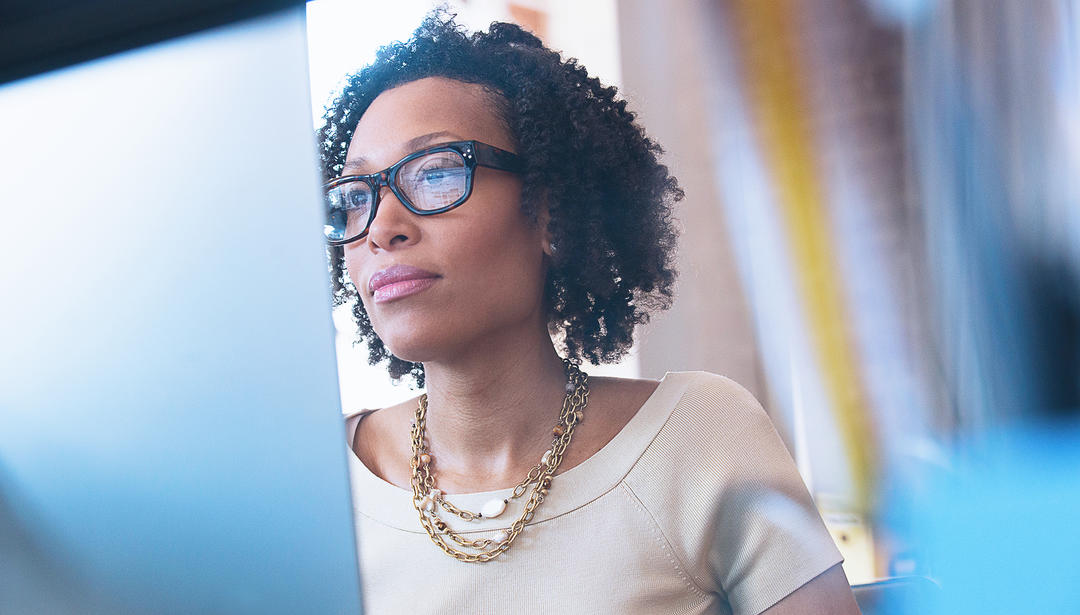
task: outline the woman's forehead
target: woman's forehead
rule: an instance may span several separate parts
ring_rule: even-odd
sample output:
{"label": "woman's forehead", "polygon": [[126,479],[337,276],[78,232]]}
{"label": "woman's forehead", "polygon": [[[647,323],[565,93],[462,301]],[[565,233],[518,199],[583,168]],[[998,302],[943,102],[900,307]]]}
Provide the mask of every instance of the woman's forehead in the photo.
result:
{"label": "woman's forehead", "polygon": [[430,77],[404,84],[383,92],[372,103],[358,122],[346,159],[346,166],[354,173],[361,167],[369,171],[381,169],[415,150],[414,144],[425,135],[448,135],[441,142],[457,140],[477,140],[506,149],[513,149],[513,141],[496,109],[492,94],[481,85],[462,82],[440,77]]}

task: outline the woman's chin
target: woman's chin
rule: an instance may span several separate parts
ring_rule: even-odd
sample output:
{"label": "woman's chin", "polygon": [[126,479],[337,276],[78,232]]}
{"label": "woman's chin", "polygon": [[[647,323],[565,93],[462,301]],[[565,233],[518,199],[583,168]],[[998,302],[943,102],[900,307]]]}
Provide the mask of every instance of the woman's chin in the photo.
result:
{"label": "woman's chin", "polygon": [[387,348],[393,356],[404,361],[415,363],[423,363],[427,360],[431,360],[424,353],[411,350],[398,350],[397,348],[387,345]]}
{"label": "woman's chin", "polygon": [[439,350],[443,345],[438,343],[436,336],[426,336],[415,330],[405,335],[396,335],[390,334],[385,336],[378,334],[388,350],[396,357],[403,360],[416,363],[421,363],[432,360],[439,355]]}

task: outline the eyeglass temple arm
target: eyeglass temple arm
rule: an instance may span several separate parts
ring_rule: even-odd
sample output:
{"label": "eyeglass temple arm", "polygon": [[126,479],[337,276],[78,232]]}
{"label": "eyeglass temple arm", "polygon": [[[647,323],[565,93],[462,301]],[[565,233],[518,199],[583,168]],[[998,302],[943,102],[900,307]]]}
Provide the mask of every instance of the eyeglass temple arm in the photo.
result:
{"label": "eyeglass temple arm", "polygon": [[473,146],[477,164],[492,168],[514,172],[519,172],[523,170],[524,166],[519,156],[513,153],[478,142],[473,142]]}

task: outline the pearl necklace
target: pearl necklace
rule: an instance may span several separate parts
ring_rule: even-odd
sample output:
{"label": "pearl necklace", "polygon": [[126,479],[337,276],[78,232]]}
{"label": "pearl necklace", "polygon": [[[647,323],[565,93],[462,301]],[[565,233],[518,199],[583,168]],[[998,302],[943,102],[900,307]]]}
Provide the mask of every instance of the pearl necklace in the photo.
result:
{"label": "pearl necklace", "polygon": [[[467,511],[450,503],[436,486],[434,474],[431,470],[432,459],[425,440],[427,394],[420,396],[412,431],[411,482],[413,489],[413,505],[419,514],[420,522],[433,542],[449,555],[465,562],[484,562],[492,560],[507,550],[533,516],[536,508],[548,494],[554,473],[562,461],[565,451],[571,440],[574,429],[583,419],[583,411],[588,401],[588,376],[568,360],[564,360],[567,377],[566,394],[558,422],[552,430],[553,438],[551,448],[544,453],[540,461],[514,489],[510,498],[489,500],[478,512]],[[492,538],[469,539],[450,529],[437,513],[440,508],[467,521],[501,516],[511,500],[525,495],[531,484],[533,487],[521,515],[507,530],[499,531]],[[460,549],[447,542],[447,538],[457,545],[466,549]]]}

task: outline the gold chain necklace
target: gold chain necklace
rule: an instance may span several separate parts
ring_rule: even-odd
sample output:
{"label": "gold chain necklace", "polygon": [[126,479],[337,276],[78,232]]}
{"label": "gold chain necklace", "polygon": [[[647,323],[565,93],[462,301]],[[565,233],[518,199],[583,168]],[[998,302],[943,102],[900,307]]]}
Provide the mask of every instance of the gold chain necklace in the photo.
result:
{"label": "gold chain necklace", "polygon": [[[411,483],[413,490],[413,505],[419,514],[420,522],[433,542],[449,555],[464,562],[487,562],[505,552],[534,515],[535,510],[548,494],[554,473],[562,461],[576,425],[582,421],[589,394],[588,376],[568,360],[564,360],[567,377],[567,391],[558,422],[552,430],[553,439],[551,448],[545,452],[541,460],[514,489],[509,499],[489,501],[478,514],[462,509],[450,503],[436,486],[435,479],[430,467],[432,462],[425,439],[427,395],[421,394],[412,429]],[[530,485],[534,485],[520,517],[510,525],[508,530],[500,531],[492,538],[469,539],[450,529],[438,515],[439,507],[467,521],[500,516],[511,499],[516,499],[526,494]],[[447,542],[448,538],[466,551]]]}

